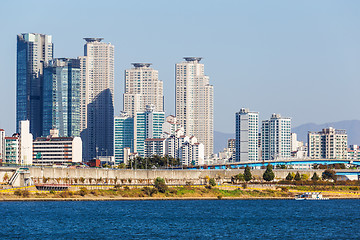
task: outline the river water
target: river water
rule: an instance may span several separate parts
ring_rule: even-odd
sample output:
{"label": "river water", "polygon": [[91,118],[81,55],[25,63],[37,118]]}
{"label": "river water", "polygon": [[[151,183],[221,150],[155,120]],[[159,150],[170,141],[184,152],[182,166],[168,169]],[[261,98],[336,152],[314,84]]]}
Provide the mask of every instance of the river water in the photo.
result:
{"label": "river water", "polygon": [[73,202],[0,202],[1,224],[0,239],[141,239],[298,239],[360,239],[360,200],[297,201],[293,200],[168,200],[164,201],[95,201]]}

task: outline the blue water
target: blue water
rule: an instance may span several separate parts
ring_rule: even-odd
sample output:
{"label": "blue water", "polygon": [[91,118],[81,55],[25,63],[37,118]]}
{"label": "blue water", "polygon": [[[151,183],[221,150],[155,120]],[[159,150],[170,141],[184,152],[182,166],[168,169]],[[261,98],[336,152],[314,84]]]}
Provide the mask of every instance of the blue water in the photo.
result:
{"label": "blue water", "polygon": [[1,224],[0,239],[144,239],[285,239],[360,239],[360,200],[299,201],[289,200],[208,200],[190,201],[123,201],[97,202],[0,202]]}

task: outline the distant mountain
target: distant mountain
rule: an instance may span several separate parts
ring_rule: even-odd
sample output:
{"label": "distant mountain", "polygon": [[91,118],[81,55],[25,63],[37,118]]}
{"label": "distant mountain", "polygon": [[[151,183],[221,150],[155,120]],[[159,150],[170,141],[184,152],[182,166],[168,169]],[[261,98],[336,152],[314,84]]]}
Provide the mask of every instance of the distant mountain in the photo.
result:
{"label": "distant mountain", "polygon": [[307,137],[308,131],[320,131],[324,128],[332,127],[336,129],[343,129],[347,131],[348,137],[348,145],[354,145],[352,144],[360,145],[360,120],[345,120],[343,121],[335,122],[320,124],[309,123],[301,125],[292,129],[292,133],[293,132],[297,133],[298,140],[301,141],[307,142]]}
{"label": "distant mountain", "polygon": [[231,138],[235,138],[235,134],[233,133],[226,133],[215,131],[214,132],[214,153],[217,153],[221,151],[225,148],[227,147],[227,140]]}

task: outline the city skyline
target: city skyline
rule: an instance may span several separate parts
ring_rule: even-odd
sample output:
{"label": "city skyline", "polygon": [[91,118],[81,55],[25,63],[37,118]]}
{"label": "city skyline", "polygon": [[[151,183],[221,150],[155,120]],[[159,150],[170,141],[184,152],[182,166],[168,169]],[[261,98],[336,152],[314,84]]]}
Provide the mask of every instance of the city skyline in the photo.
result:
{"label": "city skyline", "polygon": [[[350,1],[345,4],[328,1],[293,3],[278,1],[270,3],[261,1],[261,5],[255,3],[231,2],[222,4],[199,2],[192,4],[193,8],[186,12],[184,5],[179,7],[172,16],[162,12],[166,8],[170,9],[171,5],[162,6],[157,2],[145,4],[136,9],[141,13],[130,18],[133,22],[128,26],[122,23],[122,18],[129,18],[133,12],[133,3],[120,4],[113,2],[114,6],[103,19],[110,23],[108,30],[100,28],[100,23],[82,23],[82,29],[75,31],[63,30],[46,21],[38,21],[35,28],[32,21],[24,21],[29,15],[23,10],[33,8],[23,1],[24,9],[18,9],[19,14],[15,18],[4,11],[0,18],[5,23],[1,43],[0,71],[4,74],[0,80],[0,108],[7,113],[6,117],[0,120],[1,126],[8,132],[15,132],[15,67],[16,47],[14,39],[17,34],[24,32],[37,32],[52,35],[55,46],[55,56],[75,58],[82,55],[83,37],[102,36],[115,47],[115,116],[122,110],[122,97],[124,82],[123,72],[131,62],[152,62],[159,73],[159,77],[164,83],[165,107],[166,114],[175,114],[174,101],[174,80],[175,65],[182,56],[201,56],[215,89],[214,130],[233,133],[234,120],[233,113],[239,111],[240,107],[245,106],[261,112],[261,120],[275,111],[293,117],[293,126],[311,122],[319,123],[360,118],[359,113],[340,107],[356,100],[356,89],[360,86],[357,80],[360,73],[357,66],[360,61],[359,34],[356,30],[358,17],[355,13],[359,10],[359,3]],[[160,14],[156,17],[151,17],[149,21],[155,28],[145,29],[142,35],[146,35],[146,41],[131,27],[149,17],[148,8]],[[199,41],[186,41],[186,35],[176,39],[177,28],[198,18],[199,27],[189,26],[186,32]],[[120,24],[117,29],[122,28],[130,33],[124,37],[111,30],[115,22]],[[16,4],[9,1],[4,4],[4,10],[14,9]],[[81,3],[75,3],[74,9],[66,9],[72,14],[78,13]],[[123,17],[116,16],[113,9],[123,9]],[[313,101],[304,97],[308,95],[328,101]],[[335,88],[340,96],[335,99],[332,93]],[[43,11],[42,19],[49,17],[47,11]],[[55,5],[61,10],[65,11],[61,5]],[[32,16],[35,21],[41,16]],[[79,11],[80,19],[85,15]],[[238,94],[245,87],[247,91]],[[337,109],[337,114],[333,114],[333,109]],[[167,22],[163,21],[164,17],[168,18]],[[292,11],[296,6],[297,12]],[[91,14],[95,11],[88,9]]]}

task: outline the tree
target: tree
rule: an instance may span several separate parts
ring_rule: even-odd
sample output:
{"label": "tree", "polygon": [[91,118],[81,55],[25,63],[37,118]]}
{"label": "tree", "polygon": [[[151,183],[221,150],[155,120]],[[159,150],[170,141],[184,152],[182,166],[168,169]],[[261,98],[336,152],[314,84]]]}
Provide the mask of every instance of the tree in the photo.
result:
{"label": "tree", "polygon": [[240,173],[235,176],[236,181],[240,181],[238,182],[244,181],[244,175]]}
{"label": "tree", "polygon": [[325,180],[332,180],[336,181],[337,180],[336,178],[336,174],[334,170],[333,170],[328,169],[326,170],[322,173],[322,178]]}
{"label": "tree", "polygon": [[305,181],[309,179],[309,175],[305,174],[301,174],[301,180],[304,180]]}
{"label": "tree", "polygon": [[209,183],[210,186],[216,186],[216,182],[215,182],[214,178],[210,178]]}
{"label": "tree", "polygon": [[164,193],[168,190],[168,188],[166,184],[164,179],[159,177],[157,177],[154,182],[154,186],[159,192]]}
{"label": "tree", "polygon": [[286,180],[290,181],[293,180],[294,177],[293,176],[290,172],[286,177]]}
{"label": "tree", "polygon": [[247,182],[251,180],[252,179],[252,175],[250,169],[250,167],[248,166],[246,166],[244,171],[244,175],[243,176],[245,181]]}
{"label": "tree", "polygon": [[272,165],[270,164],[268,164],[266,170],[263,175],[263,179],[266,181],[272,181],[275,177],[275,175],[272,170]]}
{"label": "tree", "polygon": [[295,181],[300,181],[301,179],[301,174],[300,176],[299,172],[297,172],[294,178]]}
{"label": "tree", "polygon": [[316,181],[320,180],[320,178],[317,174],[316,171],[311,178],[312,181]]}

